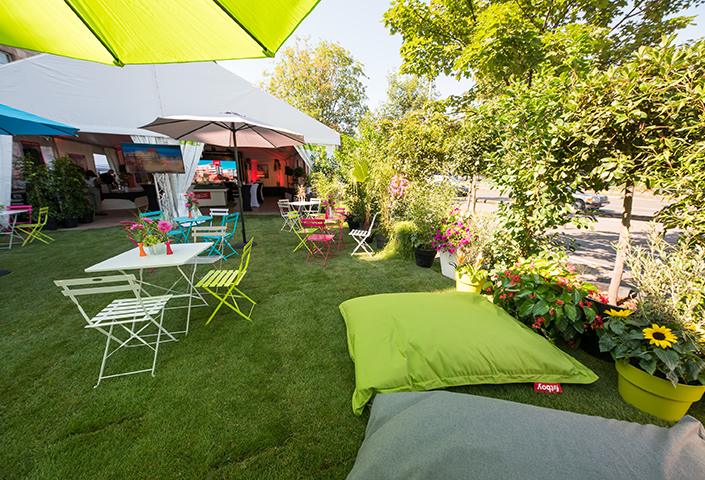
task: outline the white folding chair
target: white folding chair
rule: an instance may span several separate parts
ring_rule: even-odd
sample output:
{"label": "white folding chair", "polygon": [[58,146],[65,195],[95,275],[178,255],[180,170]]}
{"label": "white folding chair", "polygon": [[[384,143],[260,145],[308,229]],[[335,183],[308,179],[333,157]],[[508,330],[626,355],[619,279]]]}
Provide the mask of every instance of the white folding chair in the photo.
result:
{"label": "white folding chair", "polygon": [[281,199],[277,201],[281,217],[285,220],[280,230],[281,231],[288,227],[287,231],[291,231],[293,227],[288,214],[292,209],[290,205],[289,200]]}
{"label": "white folding chair", "polygon": [[372,249],[367,243],[366,241],[369,237],[372,231],[377,214],[375,214],[367,230],[355,229],[349,232],[349,236],[350,234],[357,243],[357,247],[352,251],[351,256],[358,250],[361,246],[365,252],[372,257],[374,253]]}
{"label": "white folding chair", "polygon": [[208,241],[212,242],[210,249],[204,251],[202,255],[198,257],[199,259],[198,263],[214,263],[225,258],[223,250],[226,234],[227,226],[204,226],[200,227],[193,227],[191,233],[194,243],[199,242]]}
{"label": "white folding chair", "polygon": [[310,201],[314,203],[305,209],[305,217],[312,218],[314,218],[319,212],[320,214],[321,203],[321,199],[317,198],[311,198]]}
{"label": "white folding chair", "polygon": [[220,223],[222,226],[222,218],[230,213],[229,208],[210,208],[209,215],[209,216],[213,217],[213,220],[211,220],[211,226],[213,221],[217,217],[221,217],[221,221]]}
{"label": "white folding chair", "polygon": [[[62,293],[73,301],[88,324],[85,328],[92,328],[106,335],[107,339],[96,388],[102,379],[145,372],[150,372],[154,376],[159,346],[163,341],[178,340],[162,326],[165,306],[172,295],[141,297],[140,287],[134,275],[117,275],[112,276],[63,280],[53,282],[63,289]],[[125,347],[145,346],[153,350],[154,354],[151,368],[105,375],[106,359]],[[79,302],[78,297],[86,295],[111,294],[117,292],[131,292],[133,296],[113,300],[92,317]],[[162,340],[162,334],[168,336],[170,340]],[[115,342],[118,346],[111,348],[111,342]],[[156,327],[156,333],[149,333],[155,330],[148,327]],[[149,337],[156,337],[153,342]]]}

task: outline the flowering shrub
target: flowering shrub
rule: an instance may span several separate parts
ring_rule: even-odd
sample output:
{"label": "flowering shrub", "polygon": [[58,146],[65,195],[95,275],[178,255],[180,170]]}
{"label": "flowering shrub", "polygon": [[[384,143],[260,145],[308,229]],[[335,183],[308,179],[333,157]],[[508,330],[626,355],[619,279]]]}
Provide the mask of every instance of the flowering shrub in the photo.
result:
{"label": "flowering shrub", "polygon": [[495,304],[501,307],[531,328],[551,339],[560,337],[574,344],[577,340],[578,335],[584,332],[586,328],[599,329],[602,325],[602,318],[595,313],[592,301],[586,297],[595,290],[594,286],[577,280],[574,267],[562,261],[539,255],[523,259],[493,275],[493,285],[486,290],[493,293]]}
{"label": "flowering shrub", "polygon": [[436,233],[433,239],[433,246],[436,250],[453,254],[463,252],[466,246],[473,241],[478,239],[472,227],[472,217],[461,213],[459,208],[455,207],[448,219],[445,220],[442,226]]}
{"label": "flowering shrub", "polygon": [[391,197],[396,199],[400,199],[404,197],[407,193],[409,188],[409,184],[403,175],[397,174],[392,177],[388,190]]}

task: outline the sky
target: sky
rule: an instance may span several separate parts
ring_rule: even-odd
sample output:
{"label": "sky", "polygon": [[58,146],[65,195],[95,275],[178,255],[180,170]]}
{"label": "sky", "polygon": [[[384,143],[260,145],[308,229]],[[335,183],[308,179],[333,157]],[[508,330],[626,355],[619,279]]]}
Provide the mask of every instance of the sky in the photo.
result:
{"label": "sky", "polygon": [[[374,108],[386,100],[387,74],[399,68],[401,64],[399,49],[402,43],[400,35],[390,35],[382,22],[382,16],[389,8],[390,3],[382,0],[322,0],[301,24],[280,50],[293,45],[295,36],[303,37],[310,35],[310,44],[315,45],[319,39],[336,42],[351,53],[354,59],[363,64],[363,69],[368,78],[362,80],[367,85],[368,107]],[[219,63],[243,78],[253,83],[260,81],[265,70],[272,72],[276,63],[276,59],[239,60],[229,61]],[[701,25],[687,27],[678,36],[678,42],[705,36],[705,5],[686,11],[686,15],[698,15],[695,21]],[[441,77],[436,81],[436,88],[442,97],[463,92],[471,86],[470,80],[457,81],[453,78]]]}

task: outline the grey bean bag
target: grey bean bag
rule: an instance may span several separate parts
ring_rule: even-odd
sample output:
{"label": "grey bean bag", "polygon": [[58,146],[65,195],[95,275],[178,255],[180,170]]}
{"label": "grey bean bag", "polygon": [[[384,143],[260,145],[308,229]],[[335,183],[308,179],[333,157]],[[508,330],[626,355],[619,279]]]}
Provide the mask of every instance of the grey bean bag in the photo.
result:
{"label": "grey bean bag", "polygon": [[705,479],[705,431],[701,423],[688,415],[672,428],[665,428],[583,415],[483,397],[440,391],[379,394],[374,401],[364,440],[348,480],[373,479],[489,479],[624,480]]}

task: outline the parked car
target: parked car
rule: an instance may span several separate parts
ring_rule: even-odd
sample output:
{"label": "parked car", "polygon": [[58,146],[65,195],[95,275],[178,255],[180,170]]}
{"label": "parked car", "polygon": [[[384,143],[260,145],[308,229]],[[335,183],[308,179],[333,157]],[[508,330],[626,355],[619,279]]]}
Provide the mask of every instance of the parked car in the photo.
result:
{"label": "parked car", "polygon": [[465,183],[465,182],[455,177],[448,175],[443,175],[437,174],[429,179],[429,183],[436,185],[446,184],[450,185],[454,187],[458,196],[465,196],[469,194],[470,189]]}
{"label": "parked car", "polygon": [[588,194],[580,192],[575,192],[577,193],[573,193],[574,200],[573,204],[575,208],[581,211],[585,211],[588,209],[598,209],[610,203],[610,202],[607,196],[599,194]]}

